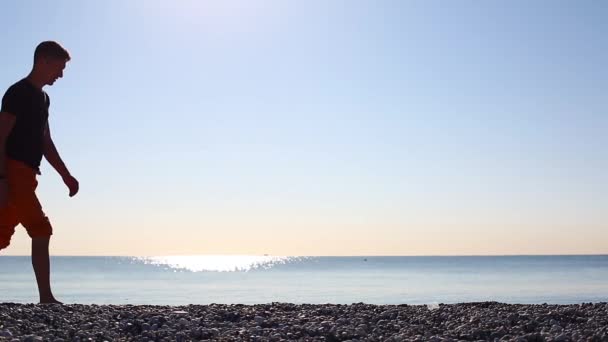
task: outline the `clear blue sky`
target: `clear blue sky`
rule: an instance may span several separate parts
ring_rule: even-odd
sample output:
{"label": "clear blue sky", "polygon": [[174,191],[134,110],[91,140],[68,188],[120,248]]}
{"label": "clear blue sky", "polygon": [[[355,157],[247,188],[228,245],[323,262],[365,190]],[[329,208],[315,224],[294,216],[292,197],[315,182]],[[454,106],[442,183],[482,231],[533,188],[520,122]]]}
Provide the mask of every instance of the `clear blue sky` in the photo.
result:
{"label": "clear blue sky", "polygon": [[[45,163],[39,194],[55,228],[54,254],[162,255],[167,254],[207,254],[358,255],[608,253],[608,2],[602,1],[232,1],[40,1],[4,2],[0,80],[3,91],[30,71],[34,47],[42,40],[58,40],[73,54],[62,79],[46,89],[52,100],[50,124],[57,147],[73,174],[81,181],[81,194],[70,200],[59,177]],[[29,254],[27,237],[22,230],[6,254]]]}

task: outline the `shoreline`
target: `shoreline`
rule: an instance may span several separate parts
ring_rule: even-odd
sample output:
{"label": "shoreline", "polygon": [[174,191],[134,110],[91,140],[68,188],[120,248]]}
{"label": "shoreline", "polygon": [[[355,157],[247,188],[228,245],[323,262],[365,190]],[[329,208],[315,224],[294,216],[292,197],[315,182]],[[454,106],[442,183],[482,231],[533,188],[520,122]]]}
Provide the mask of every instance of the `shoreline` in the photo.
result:
{"label": "shoreline", "polygon": [[210,340],[239,341],[273,341],[290,340],[313,341],[446,341],[508,340],[529,341],[608,341],[608,303],[556,304],[507,304],[496,302],[427,305],[410,305],[402,304],[382,305],[358,303],[350,304],[302,304],[278,303],[247,305],[241,304],[222,304],[167,306],[163,305],[52,305],[0,303],[0,341],[83,341],[91,339],[96,341],[173,341]]}

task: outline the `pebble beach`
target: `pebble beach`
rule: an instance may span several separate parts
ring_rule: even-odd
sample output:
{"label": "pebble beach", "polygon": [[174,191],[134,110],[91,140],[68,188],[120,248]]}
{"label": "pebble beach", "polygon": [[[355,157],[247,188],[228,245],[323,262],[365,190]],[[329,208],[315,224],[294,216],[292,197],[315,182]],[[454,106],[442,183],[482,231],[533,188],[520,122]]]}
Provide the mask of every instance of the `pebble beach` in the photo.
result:
{"label": "pebble beach", "polygon": [[310,341],[608,341],[608,303],[588,303],[568,305],[521,305],[492,302],[424,305],[375,305],[359,303],[346,305],[332,304],[301,304],[279,303],[252,305],[230,305],[220,304],[177,306],[127,305],[42,305],[5,303],[0,305],[0,341],[194,341],[203,340],[226,341],[287,341],[291,340]]}

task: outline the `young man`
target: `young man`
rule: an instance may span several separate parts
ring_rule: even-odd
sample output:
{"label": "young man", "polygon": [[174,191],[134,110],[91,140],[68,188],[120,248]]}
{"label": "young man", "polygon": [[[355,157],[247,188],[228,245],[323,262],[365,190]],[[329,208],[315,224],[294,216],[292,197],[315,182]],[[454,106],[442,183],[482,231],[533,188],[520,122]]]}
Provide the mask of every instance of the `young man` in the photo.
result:
{"label": "young man", "polygon": [[38,45],[34,54],[34,65],[28,76],[9,87],[3,97],[0,112],[0,251],[8,246],[18,224],[24,226],[32,240],[32,262],[38,286],[40,303],[59,303],[52,293],[50,285],[50,272],[49,241],[52,234],[52,228],[35,193],[42,155],[60,175],[69,190],[69,195],[73,196],[78,192],[79,186],[78,182],[69,172],[59,155],[52,140],[48,122],[49,96],[41,89],[46,85],[53,85],[55,81],[63,76],[63,71],[70,58],[69,53],[58,43],[46,40]]}

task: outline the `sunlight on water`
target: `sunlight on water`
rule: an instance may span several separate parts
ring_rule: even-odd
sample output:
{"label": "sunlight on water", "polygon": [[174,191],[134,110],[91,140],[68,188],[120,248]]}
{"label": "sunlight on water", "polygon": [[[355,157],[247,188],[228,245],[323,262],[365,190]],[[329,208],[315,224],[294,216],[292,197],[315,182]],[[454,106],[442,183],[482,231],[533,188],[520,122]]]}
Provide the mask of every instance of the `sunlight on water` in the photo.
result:
{"label": "sunlight on water", "polygon": [[232,255],[193,255],[189,256],[165,256],[139,257],[135,259],[145,263],[160,266],[164,266],[178,270],[185,270],[193,272],[211,271],[222,272],[247,271],[259,268],[270,268],[278,264],[283,264],[298,257],[272,256]]}

